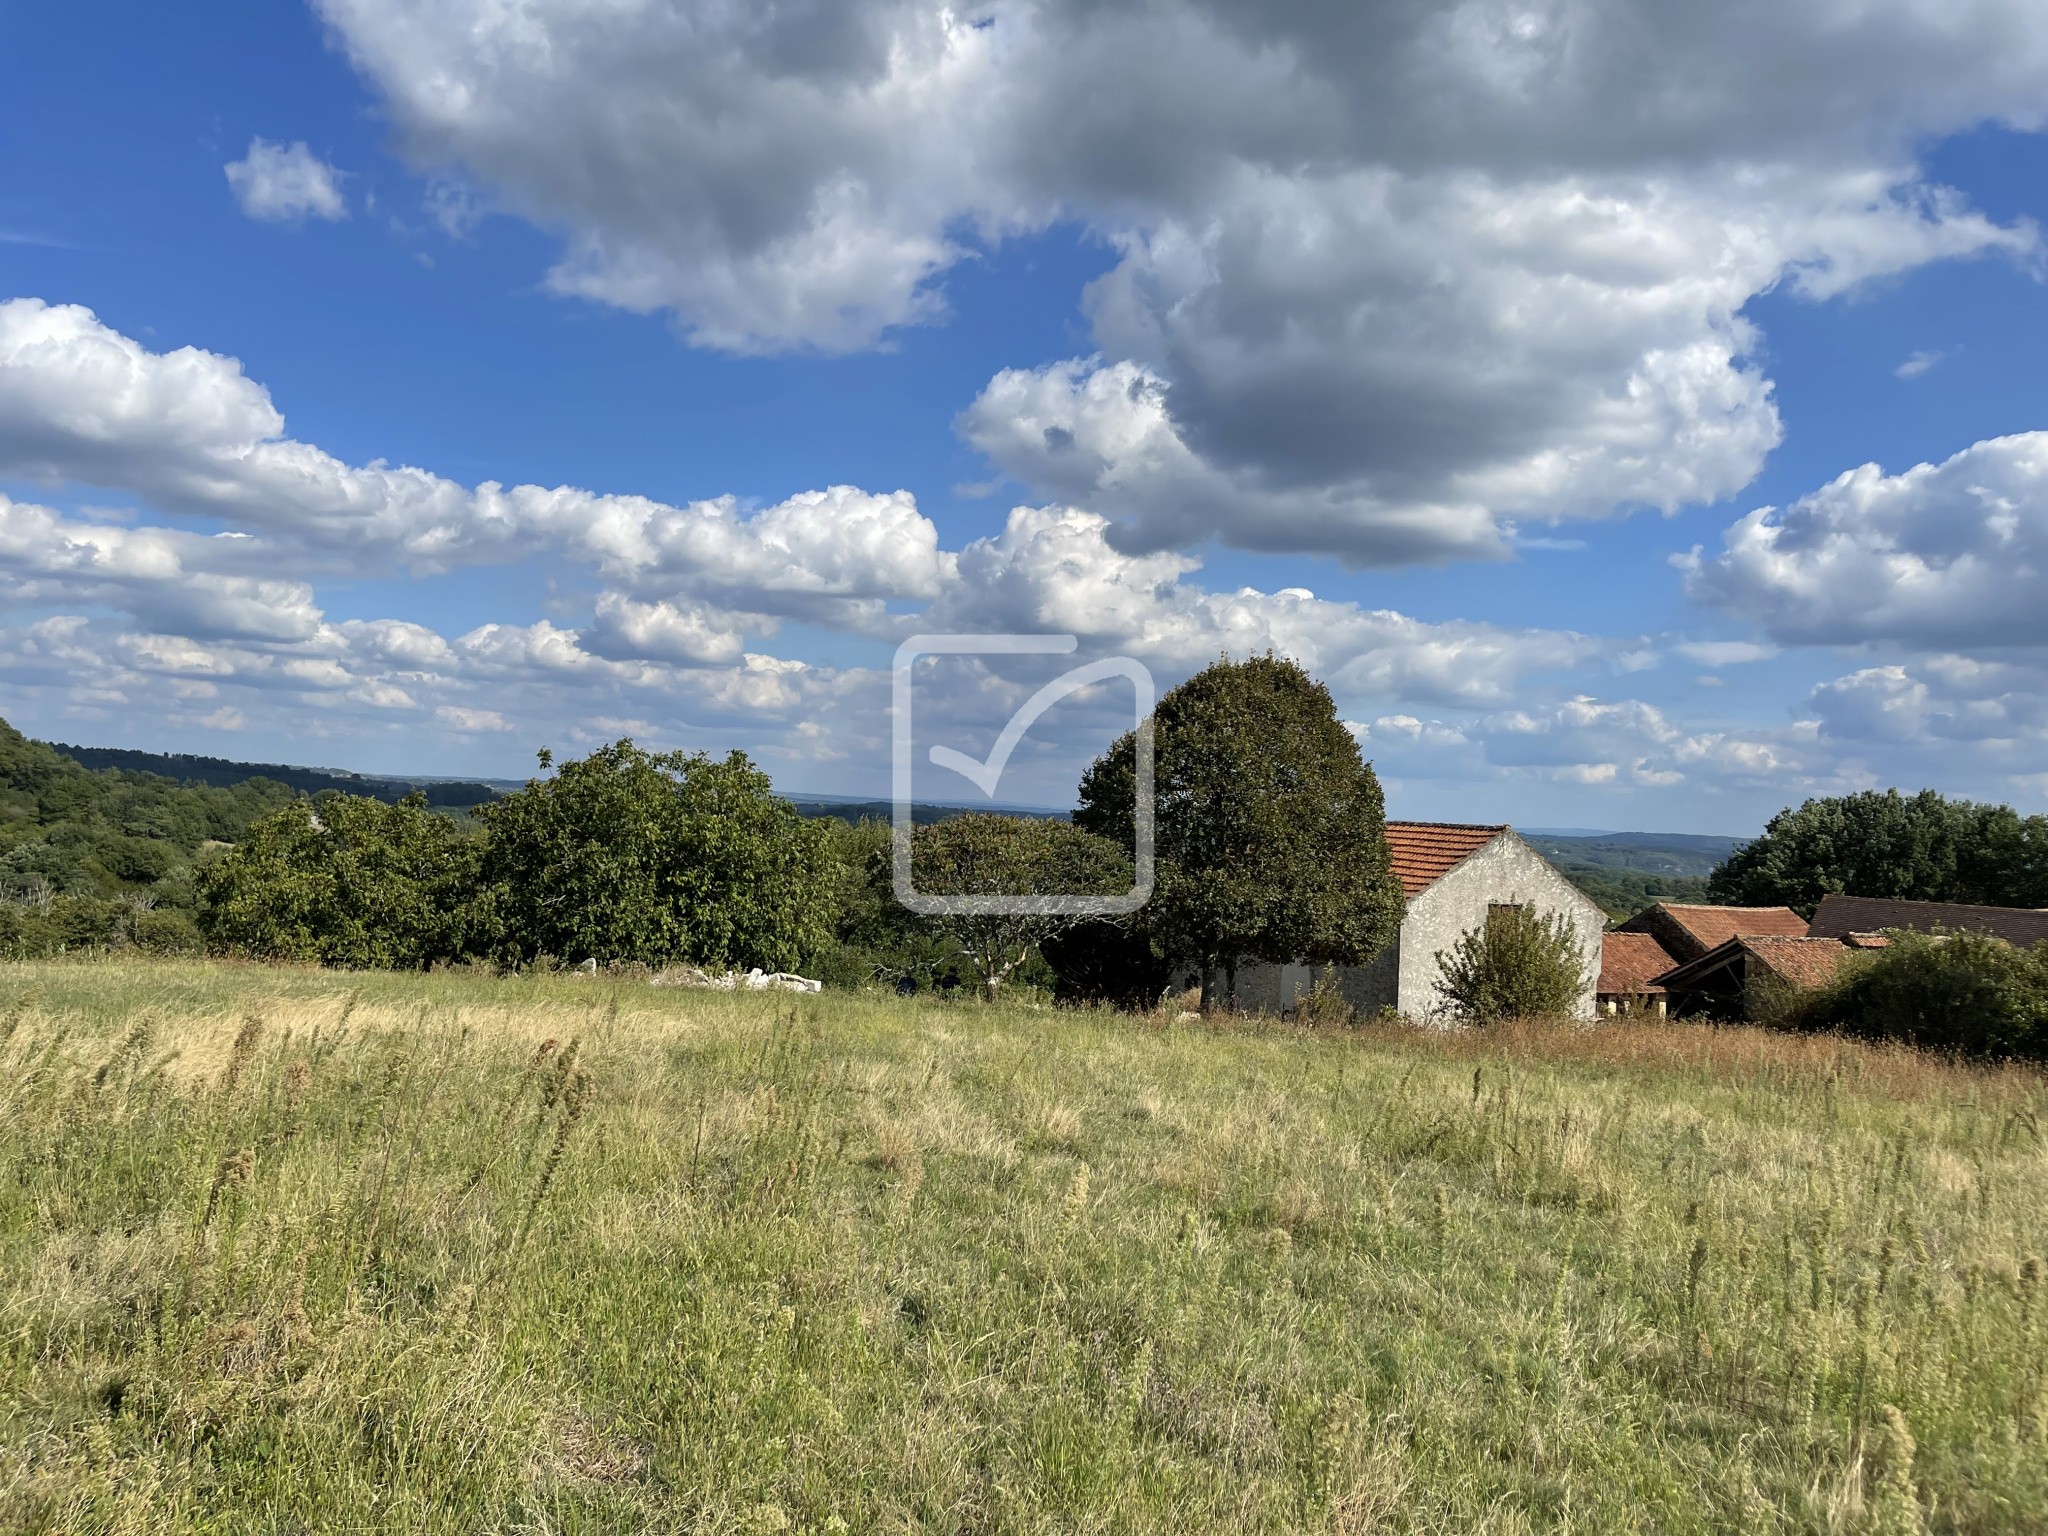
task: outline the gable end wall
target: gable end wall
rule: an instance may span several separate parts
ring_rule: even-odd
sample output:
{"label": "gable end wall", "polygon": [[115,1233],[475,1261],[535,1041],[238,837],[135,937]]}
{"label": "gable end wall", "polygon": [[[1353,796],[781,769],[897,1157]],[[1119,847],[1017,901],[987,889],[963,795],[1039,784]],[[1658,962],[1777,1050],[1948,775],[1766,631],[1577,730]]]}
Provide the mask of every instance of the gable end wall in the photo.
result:
{"label": "gable end wall", "polygon": [[1410,900],[1400,935],[1396,1007],[1414,1019],[1427,1020],[1441,1015],[1444,1002],[1436,987],[1441,975],[1436,953],[1452,949],[1463,935],[1484,923],[1490,906],[1496,903],[1523,904],[1540,912],[1563,911],[1576,930],[1588,974],[1574,1014],[1588,1021],[1595,1016],[1597,980],[1605,913],[1512,831],[1502,834]]}

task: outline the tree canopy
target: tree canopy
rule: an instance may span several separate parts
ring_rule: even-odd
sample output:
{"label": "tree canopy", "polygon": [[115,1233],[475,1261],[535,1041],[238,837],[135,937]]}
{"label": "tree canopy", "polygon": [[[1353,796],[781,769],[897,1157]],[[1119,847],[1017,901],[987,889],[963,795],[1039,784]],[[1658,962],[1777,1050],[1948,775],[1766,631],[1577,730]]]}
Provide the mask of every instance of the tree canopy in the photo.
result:
{"label": "tree canopy", "polygon": [[769,778],[737,751],[718,761],[704,754],[650,753],[623,739],[473,812],[485,833],[478,926],[495,958],[522,963],[544,954],[559,958],[789,970],[830,938],[833,883],[827,833],[773,794]]}
{"label": "tree canopy", "polygon": [[315,801],[295,800],[250,829],[248,837],[201,871],[205,934],[215,947],[243,954],[356,968],[420,968],[465,954],[473,917],[471,905],[482,844],[473,831],[454,819],[431,812],[422,794],[390,806],[372,798],[328,792]]}
{"label": "tree canopy", "polygon": [[46,744],[30,740],[0,720],[0,953],[24,956],[129,943],[155,949],[184,950],[200,946],[194,869],[212,845],[239,840],[250,825],[292,799],[291,789],[259,777],[227,789],[179,782],[149,773],[90,770]]}
{"label": "tree canopy", "polygon": [[[1114,896],[1130,890],[1133,880],[1132,860],[1112,841],[1056,819],[972,813],[916,828],[910,841],[913,885],[920,894],[965,898],[1055,898],[1063,896]],[[1004,981],[1046,941],[1087,919],[1044,909],[1016,911],[957,911],[928,916],[926,923],[948,938],[980,982],[985,996],[993,1001]]]}
{"label": "tree canopy", "polygon": [[1827,894],[2029,907],[2048,905],[2048,816],[2021,817],[2012,807],[1947,798],[1929,789],[1908,797],[1894,789],[1812,799],[1774,815],[1761,836],[1745,845],[1714,871],[1708,883],[1711,900],[1734,905],[1789,905],[1809,915]]}
{"label": "tree canopy", "polygon": [[[1201,968],[1205,1002],[1215,1001],[1216,979],[1248,960],[1359,963],[1379,951],[1397,929],[1403,909],[1401,890],[1390,869],[1380,785],[1324,688],[1294,662],[1267,655],[1217,662],[1162,696],[1154,712],[1157,881],[1152,899],[1138,917],[1163,953]],[[1130,849],[1135,845],[1136,733],[1128,733],[1083,774],[1075,824]]]}

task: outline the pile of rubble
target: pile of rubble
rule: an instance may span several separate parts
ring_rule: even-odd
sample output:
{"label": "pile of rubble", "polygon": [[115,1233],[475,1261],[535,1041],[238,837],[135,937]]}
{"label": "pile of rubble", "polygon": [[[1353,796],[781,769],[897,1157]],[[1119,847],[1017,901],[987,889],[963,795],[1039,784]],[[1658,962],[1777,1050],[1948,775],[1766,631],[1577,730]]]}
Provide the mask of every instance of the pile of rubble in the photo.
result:
{"label": "pile of rubble", "polygon": [[743,990],[774,990],[804,993],[822,992],[822,982],[790,973],[766,973],[756,967],[745,972],[709,973],[695,967],[668,967],[650,977],[650,984],[658,986],[700,988],[728,991]]}

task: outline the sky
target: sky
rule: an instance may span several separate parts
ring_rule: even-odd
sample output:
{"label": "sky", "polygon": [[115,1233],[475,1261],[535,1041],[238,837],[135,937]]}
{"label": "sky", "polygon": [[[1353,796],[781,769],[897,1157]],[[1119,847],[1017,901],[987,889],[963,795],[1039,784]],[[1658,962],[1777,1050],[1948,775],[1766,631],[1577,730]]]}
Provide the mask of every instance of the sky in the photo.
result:
{"label": "sky", "polygon": [[[917,669],[902,724],[922,798],[972,801],[983,791],[926,755],[943,743],[983,758],[1032,692],[1072,665],[1128,656],[1165,689],[1222,655],[1288,654],[1325,682],[1401,817],[1743,835],[1805,797],[1897,784],[2048,810],[2048,15],[2035,0],[1777,0],[1682,8],[1649,0],[1359,4],[1352,0],[1007,0],[955,9],[892,1],[317,0],[313,5],[6,7],[0,23],[0,715],[40,738],[403,773],[514,777],[607,740],[751,756],[787,791],[886,795],[892,783],[892,656],[918,633],[1073,635],[1062,656],[952,656]],[[1113,680],[1055,703],[1019,743],[993,799],[1058,807],[1139,703]]]}

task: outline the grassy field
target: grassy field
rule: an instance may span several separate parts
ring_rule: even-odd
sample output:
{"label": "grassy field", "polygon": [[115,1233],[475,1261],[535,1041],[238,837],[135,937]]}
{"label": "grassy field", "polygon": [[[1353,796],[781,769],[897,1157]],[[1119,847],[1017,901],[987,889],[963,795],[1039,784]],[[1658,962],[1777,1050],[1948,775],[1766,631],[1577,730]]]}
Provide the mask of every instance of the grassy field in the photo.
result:
{"label": "grassy field", "polygon": [[0,1529],[81,1531],[1978,1531],[2048,1529],[2048,1155],[2044,1080],[1820,1040],[1649,1025],[1456,1037],[1217,1028],[1025,1007],[683,993],[583,979],[407,978],[189,965],[0,966]]}

